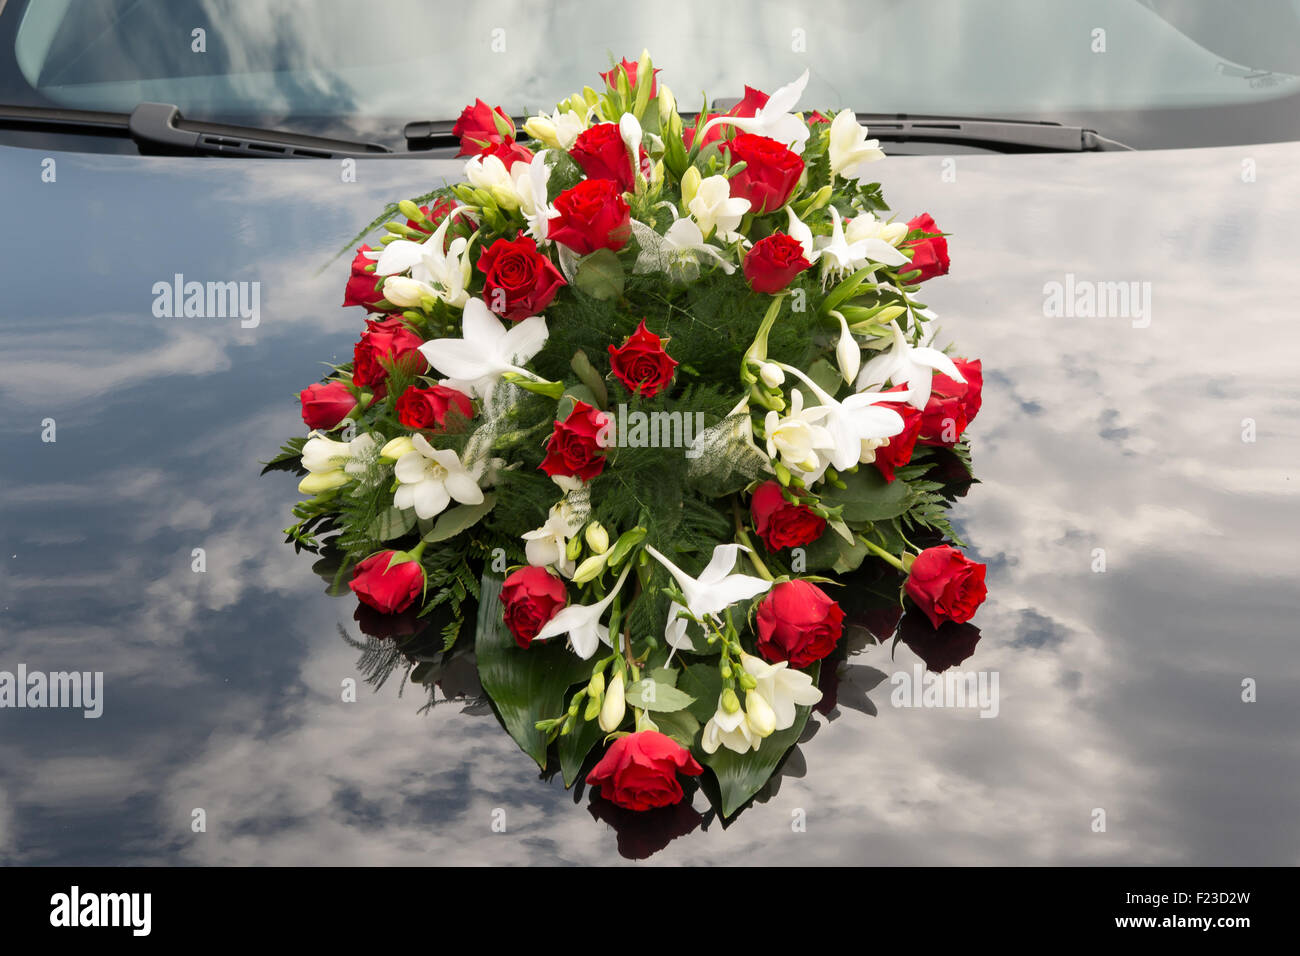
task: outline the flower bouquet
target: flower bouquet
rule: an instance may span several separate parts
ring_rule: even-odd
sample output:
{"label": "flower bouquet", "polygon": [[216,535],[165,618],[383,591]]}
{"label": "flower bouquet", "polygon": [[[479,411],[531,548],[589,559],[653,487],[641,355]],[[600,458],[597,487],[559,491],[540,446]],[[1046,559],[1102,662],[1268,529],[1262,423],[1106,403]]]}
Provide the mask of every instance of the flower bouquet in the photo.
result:
{"label": "flower bouquet", "polygon": [[970,474],[964,432],[980,407],[981,363],[950,357],[932,344],[935,317],[916,297],[923,283],[948,271],[947,239],[929,215],[894,222],[869,171],[885,155],[851,113],[795,112],[808,74],[769,95],[750,88],[736,106],[683,115],[646,54],[604,72],[602,92],[589,87],[521,125],[479,100],[457,122],[466,181],[394,205],[380,244],[357,251],[344,302],[371,312],[351,362],[299,394],[309,437],[289,440],[273,463],[303,473],[288,539],[298,547],[332,552],[331,572],[373,613],[436,621],[444,648],[471,640],[479,679],[506,731],[543,769],[558,766],[568,787],[581,777],[619,806],[640,811],[681,801],[683,779],[712,771],[706,789],[727,818],[759,791],[798,738],[820,691],[818,670],[842,642],[845,616],[835,592],[866,564],[888,563],[902,576],[895,604],[910,600],[933,626],[969,620],[984,597],[984,568],[952,548],[945,480]]}

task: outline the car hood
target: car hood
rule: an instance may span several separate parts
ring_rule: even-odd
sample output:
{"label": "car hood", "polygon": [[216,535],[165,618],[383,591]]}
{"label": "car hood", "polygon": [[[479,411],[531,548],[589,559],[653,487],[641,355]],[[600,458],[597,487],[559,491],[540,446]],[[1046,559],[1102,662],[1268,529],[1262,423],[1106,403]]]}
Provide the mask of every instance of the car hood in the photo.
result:
{"label": "car hood", "polygon": [[[0,149],[0,202],[7,212],[0,373],[3,454],[0,669],[103,671],[103,714],[6,710],[0,746],[0,860],[28,863],[263,863],[592,862],[648,855],[665,862],[768,860],[829,863],[1291,863],[1298,850],[1294,728],[1300,724],[1294,607],[1299,399],[1293,226],[1300,220],[1300,144],[1115,154],[893,158],[875,168],[899,216],[929,212],[950,236],[952,271],[923,289],[948,338],[984,362],[984,406],[971,431],[978,484],[954,513],[989,577],[976,654],[962,666],[999,676],[997,716],[900,706],[899,683],[919,662],[908,647],[866,647],[840,671],[836,708],[818,716],[779,777],[726,830],[691,810],[650,824],[592,820],[597,805],[545,783],[475,697],[473,667],[445,675],[437,706],[398,677],[345,701],[346,684],[367,674],[352,598],[327,596],[308,556],[282,544],[296,479],[258,471],[285,437],[304,432],[294,393],[349,357],[364,315],[340,306],[350,255],[335,256],[389,202],[459,178],[459,161],[393,160],[340,163],[119,157]],[[158,298],[178,282],[247,283],[247,316],[170,316]],[[489,840],[495,807],[525,840]],[[790,833],[795,808],[808,813],[807,832]]]}

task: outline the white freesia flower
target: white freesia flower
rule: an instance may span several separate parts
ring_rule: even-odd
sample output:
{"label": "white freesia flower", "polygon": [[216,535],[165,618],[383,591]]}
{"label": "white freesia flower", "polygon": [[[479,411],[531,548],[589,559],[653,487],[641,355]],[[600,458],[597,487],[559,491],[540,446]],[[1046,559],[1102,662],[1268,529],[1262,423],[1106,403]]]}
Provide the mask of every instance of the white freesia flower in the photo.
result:
{"label": "white freesia flower", "polygon": [[[468,298],[466,287],[471,277],[472,267],[467,254],[469,240],[459,236],[446,246],[447,232],[454,218],[464,207],[458,206],[449,213],[429,237],[421,242],[399,239],[387,244],[376,262],[376,275],[387,276],[383,289],[385,299],[401,307],[419,307],[422,298],[440,299],[453,307],[462,307]],[[397,275],[410,271],[410,277]]]}
{"label": "white freesia flower", "polygon": [[424,436],[417,433],[412,436],[414,449],[400,457],[393,468],[399,485],[394,495],[394,505],[400,509],[413,508],[420,519],[429,519],[443,512],[453,499],[462,504],[474,505],[483,503],[484,495],[478,483],[483,463],[467,468],[453,449],[434,449]]}
{"label": "white freesia flower", "polygon": [[593,605],[570,605],[564,608],[542,627],[534,639],[543,640],[567,633],[574,652],[581,658],[588,659],[593,655],[599,643],[611,645],[608,627],[600,623],[600,619],[619,592],[632,565],[629,561],[613,587],[605,598]]}
{"label": "white freesia flower", "polygon": [[762,699],[772,712],[774,730],[785,730],[794,725],[797,705],[809,706],[818,703],[822,697],[822,692],[813,685],[811,676],[801,671],[790,669],[787,661],[769,663],[749,654],[742,654],[742,666],[757,682],[756,688],[750,693]]}
{"label": "white freesia flower", "polygon": [[509,167],[497,156],[490,154],[482,156],[475,156],[467,161],[465,167],[465,178],[473,186],[488,192],[505,208],[514,208],[518,202],[513,175],[513,168],[521,164],[529,165],[528,160],[514,160]]}
{"label": "white freesia flower", "polygon": [[786,205],[789,221],[787,234],[800,243],[803,249],[804,256],[810,264],[816,262],[820,255],[820,251],[815,248],[814,239],[810,229],[795,213],[792,205]]}
{"label": "white freesia flower", "polygon": [[792,112],[808,82],[809,74],[806,69],[799,78],[775,91],[764,106],[758,109],[753,117],[718,116],[708,121],[701,132],[701,139],[713,127],[719,125],[732,125],[746,132],[768,137],[788,147],[796,153],[801,153],[810,134],[807,124]]}
{"label": "white freesia flower", "polygon": [[866,139],[868,132],[867,128],[859,125],[852,109],[844,109],[835,116],[831,124],[828,152],[833,175],[840,175],[847,179],[862,179],[867,173],[867,164],[884,159],[885,155],[877,140]]}
{"label": "white freesia flower", "polygon": [[749,200],[730,196],[730,182],[724,175],[714,175],[701,180],[694,197],[688,204],[687,208],[705,237],[716,229],[720,237],[729,241],[743,217],[752,208]]}
{"label": "white freesia flower", "polygon": [[904,264],[910,261],[907,256],[883,239],[872,237],[859,238],[851,243],[847,238],[839,212],[831,205],[832,225],[832,236],[818,238],[817,245],[820,257],[823,263],[824,277],[834,277],[861,269],[869,260],[895,266]]}
{"label": "white freesia flower", "polygon": [[650,545],[646,545],[646,551],[666,568],[675,579],[687,601],[686,608],[697,618],[716,615],[738,601],[745,600],[767,591],[772,583],[757,577],[730,573],[743,546],[732,543],[716,546],[708,565],[696,579],[690,576]]}
{"label": "white freesia flower", "polygon": [[486,400],[498,380],[505,372],[515,372],[530,378],[537,377],[520,366],[542,349],[548,337],[545,319],[541,317],[530,317],[514,324],[507,330],[498,316],[491,312],[481,299],[473,298],[466,301],[462,318],[462,339],[436,339],[424,343],[418,349],[432,367],[446,376],[460,388]]}
{"label": "white freesia flower", "polygon": [[378,443],[370,433],[360,435],[348,442],[340,442],[323,436],[314,430],[302,448],[301,463],[309,472],[299,484],[299,493],[314,494],[340,486],[365,475],[378,456]]}
{"label": "white freesia flower", "polygon": [[749,725],[746,713],[739,708],[734,714],[728,714],[720,702],[714,715],[706,724],[702,732],[701,744],[705,752],[709,754],[715,753],[721,745],[739,754],[745,754],[759,743]]}
{"label": "white freesia flower", "polygon": [[568,499],[564,498],[551,507],[546,521],[540,528],[524,533],[526,559],[531,566],[555,566],[565,577],[571,577],[575,569],[575,562],[567,558],[567,546],[570,538],[579,533],[586,521],[587,516],[572,504]]}
{"label": "white freesia flower", "polygon": [[520,211],[528,225],[528,234],[541,246],[546,246],[550,220],[559,216],[559,212],[548,202],[547,193],[550,171],[545,162],[546,150],[535,155],[530,163],[516,162],[511,169],[512,186]]}
{"label": "white freesia flower", "polygon": [[859,392],[839,402],[798,369],[778,362],[784,370],[793,374],[806,384],[825,409],[825,429],[829,433],[830,443],[823,456],[823,464],[830,464],[838,471],[844,471],[858,462],[864,439],[893,437],[903,431],[904,423],[900,415],[891,409],[875,407],[876,402],[901,402],[908,399],[909,392]]}
{"label": "white freesia flower", "polygon": [[776,717],[773,709],[764,697],[756,690],[749,690],[746,695],[745,707],[746,721],[755,737],[762,739],[771,735],[775,730]]}
{"label": "white freesia flower", "polygon": [[819,476],[824,469],[818,450],[833,448],[833,440],[828,430],[820,424],[829,411],[823,406],[812,406],[805,408],[802,392],[794,388],[791,394],[790,405],[784,417],[774,410],[768,410],[764,423],[767,451],[770,458],[779,457],[788,469],[804,474],[815,473]]}
{"label": "white freesia flower", "polygon": [[[896,385],[906,383],[910,392],[909,404],[924,410],[931,392],[933,372],[938,371],[962,384],[966,381],[948,355],[934,348],[912,346],[906,339],[897,323],[891,322],[894,342],[890,350],[870,359],[862,369],[856,387],[861,390],[882,385],[891,381]],[[900,393],[891,393],[894,401]]]}
{"label": "white freesia flower", "polygon": [[904,240],[909,230],[905,222],[886,223],[876,218],[872,213],[864,211],[855,216],[845,225],[845,236],[850,245],[860,241],[878,239],[896,248],[900,242]]}
{"label": "white freesia flower", "polygon": [[861,366],[861,347],[853,335],[844,316],[837,311],[833,313],[837,318],[840,324],[840,335],[837,341],[836,350],[837,363],[845,384],[851,384],[858,373]]}
{"label": "white freesia flower", "polygon": [[553,114],[541,113],[537,116],[529,119],[524,125],[524,131],[529,135],[543,142],[548,146],[566,151],[572,148],[577,138],[587,127],[581,114],[572,110],[556,110]]}

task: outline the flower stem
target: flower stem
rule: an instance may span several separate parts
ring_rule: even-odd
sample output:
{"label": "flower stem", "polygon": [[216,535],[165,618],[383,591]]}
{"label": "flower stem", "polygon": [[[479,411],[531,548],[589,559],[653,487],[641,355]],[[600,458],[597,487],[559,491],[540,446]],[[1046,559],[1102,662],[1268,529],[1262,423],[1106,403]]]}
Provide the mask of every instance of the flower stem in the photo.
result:
{"label": "flower stem", "polygon": [[859,535],[859,540],[873,553],[893,566],[900,571],[906,572],[902,562],[899,558],[872,542],[863,535]]}
{"label": "flower stem", "polygon": [[774,576],[759,557],[748,534],[744,529],[742,516],[738,502],[733,496],[732,507],[737,537],[740,543],[748,549],[748,556],[756,572],[764,579],[770,582],[774,580]]}

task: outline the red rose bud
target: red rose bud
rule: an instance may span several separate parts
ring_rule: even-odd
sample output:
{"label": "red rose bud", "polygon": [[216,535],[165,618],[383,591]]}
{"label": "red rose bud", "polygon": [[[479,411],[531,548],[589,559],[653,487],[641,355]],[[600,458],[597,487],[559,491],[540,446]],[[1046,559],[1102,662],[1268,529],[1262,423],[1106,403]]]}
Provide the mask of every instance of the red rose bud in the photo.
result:
{"label": "red rose bud", "polygon": [[659,731],[644,730],[616,739],[585,780],[591,786],[600,786],[601,797],[627,809],[641,811],[672,805],[681,801],[684,794],[677,776],[678,772],[691,776],[701,775],[702,768],[686,749]]}
{"label": "red rose bud", "polygon": [[755,490],[751,502],[751,518],[755,529],[770,551],[776,551],[783,548],[802,546],[818,539],[826,527],[826,520],[804,505],[787,502],[778,481],[766,481]]}
{"label": "red rose bud", "polygon": [[389,550],[374,555],[356,564],[349,586],[362,602],[382,613],[395,614],[406,610],[423,591],[425,579],[423,570],[418,560],[405,560],[389,566],[396,552]]}
{"label": "red rose bud", "polygon": [[549,475],[572,476],[588,481],[600,474],[606,463],[602,444],[609,421],[608,416],[587,403],[575,400],[573,409],[563,422],[556,421],[552,435],[546,446],[547,454],[539,468]]}
{"label": "red rose bud", "polygon": [[907,594],[937,629],[945,621],[964,623],[972,618],[987,594],[985,583],[986,566],[968,559],[958,549],[944,545],[925,549],[913,561],[904,587]]}
{"label": "red rose bud", "polygon": [[[407,219],[406,225],[410,228],[426,234],[431,234],[457,205],[455,201],[449,198],[440,198],[431,206],[422,206],[418,207],[428,222],[427,226],[413,219]],[[465,218],[458,214],[448,230],[466,222]],[[452,238],[449,234],[444,242],[449,245]]]}
{"label": "red rose bud", "polygon": [[344,382],[332,381],[328,383],[310,385],[299,394],[303,420],[308,427],[314,429],[331,429],[344,420],[357,404],[357,400]]}
{"label": "red rose bud", "polygon": [[424,340],[406,325],[399,315],[382,320],[367,320],[367,328],[354,348],[354,364],[352,378],[354,385],[374,387],[382,385],[387,381],[388,371],[382,363],[398,364],[417,375],[427,370],[427,362],[418,350]]}
{"label": "red rose bud", "polygon": [[375,312],[382,311],[383,307],[377,304],[383,300],[382,285],[382,278],[376,275],[373,269],[367,272],[367,267],[374,267],[376,260],[367,257],[366,253],[372,251],[368,245],[361,245],[358,250],[351,264],[351,274],[345,289],[344,306],[362,306],[368,311]]}
{"label": "red rose bud", "polygon": [[445,386],[437,385],[427,388],[408,387],[397,400],[395,407],[400,423],[409,428],[419,430],[446,430],[449,416],[454,424],[457,419],[469,420],[473,414],[471,398],[459,391]]}
{"label": "red rose bud", "polygon": [[565,245],[582,256],[604,247],[616,251],[626,244],[631,235],[630,209],[617,182],[607,179],[587,179],[560,194],[553,204],[560,215],[549,222],[548,239]]}
{"label": "red rose bud", "polygon": [[841,636],[844,614],[838,604],[816,585],[804,580],[796,579],[776,584],[759,604],[756,616],[758,632],[757,648],[762,657],[771,662],[788,661],[791,667],[801,668],[825,657],[834,649]]}
{"label": "red rose bud", "polygon": [[954,363],[966,382],[960,383],[937,371],[932,378],[932,392],[923,414],[920,429],[923,444],[951,446],[958,441],[978,412],[982,403],[982,368],[980,360],[969,361],[958,357]]}
{"label": "red rose bud", "polygon": [[544,625],[567,604],[567,591],[563,581],[543,567],[526,566],[515,571],[505,579],[499,597],[503,607],[504,621],[520,648],[527,648]]}
{"label": "red rose bud", "polygon": [[[493,108],[478,98],[475,104],[464,109],[453,127],[452,134],[460,138],[461,146],[458,156],[482,155],[507,142],[514,142],[513,123],[500,107]],[[509,133],[503,134],[498,125],[498,118]]]}
{"label": "red rose bud", "polygon": [[[638,62],[623,58],[620,63],[626,70],[630,88],[634,94],[637,88],[638,68]],[[615,68],[599,74],[611,89],[617,89],[619,70]],[[662,70],[654,68],[651,80],[651,89],[649,95],[651,99],[655,98],[658,92],[657,83],[657,74]]]}
{"label": "red rose bud", "polygon": [[[592,126],[578,136],[569,154],[589,179],[607,179],[616,182],[622,191],[629,192],[635,189],[635,177],[628,148],[621,135],[618,123],[600,123]],[[644,148],[640,148],[641,159],[646,157]]]}
{"label": "red rose bud", "polygon": [[[769,98],[767,94],[746,85],[744,97],[737,105],[722,115],[740,118],[749,118],[755,116],[758,110],[766,105]],[[701,147],[721,139],[727,127],[720,125],[711,129],[703,138]],[[695,131],[693,127],[686,127],[683,131],[683,140],[687,149],[691,149]],[[705,125],[710,117],[706,114],[700,119],[701,129]]]}
{"label": "red rose bud", "polygon": [[730,151],[732,165],[743,161],[747,166],[730,179],[732,197],[749,199],[752,213],[759,214],[779,209],[785,205],[797,185],[805,167],[801,158],[782,144],[768,137],[745,133],[737,136],[724,146]]}
{"label": "red rose bud", "polygon": [[746,255],[742,269],[749,286],[756,292],[771,294],[784,290],[796,276],[812,265],[804,255],[803,247],[798,241],[783,233],[777,232],[755,243]]}
{"label": "red rose bud", "polygon": [[[911,461],[917,441],[922,431],[923,413],[915,407],[905,403],[882,403],[878,406],[889,408],[898,413],[903,419],[904,427],[902,432],[889,438],[887,444],[879,446],[875,449],[873,463],[888,483],[894,481],[896,469],[905,466]],[[900,390],[903,386],[896,386],[893,390]]]}
{"label": "red rose bud", "polygon": [[515,240],[498,239],[480,254],[477,266],[485,278],[482,297],[492,311],[512,321],[519,321],[539,314],[551,303],[560,287],[567,283],[550,259],[540,253],[533,239],[520,233]]}
{"label": "red rose bud", "polygon": [[665,352],[661,338],[647,330],[643,319],[633,334],[627,338],[621,347],[608,346],[612,371],[616,378],[631,392],[638,392],[647,398],[652,397],[664,389],[671,382],[677,362]]}
{"label": "red rose bud", "polygon": [[[949,259],[947,241],[942,235],[905,242],[903,248],[910,248],[913,253],[910,266],[903,266],[899,269],[904,272],[921,269],[921,276],[911,281],[920,282],[947,274],[949,270]],[[909,230],[920,230],[927,233],[937,233],[942,232],[929,214],[923,214],[914,218],[907,223]]]}

